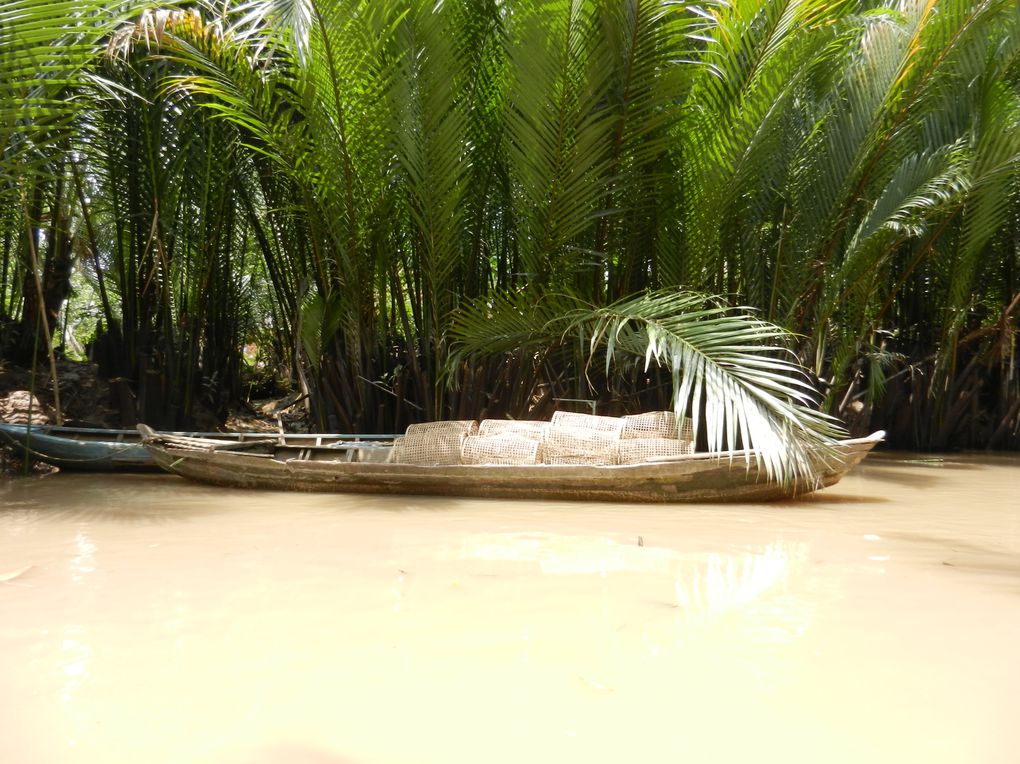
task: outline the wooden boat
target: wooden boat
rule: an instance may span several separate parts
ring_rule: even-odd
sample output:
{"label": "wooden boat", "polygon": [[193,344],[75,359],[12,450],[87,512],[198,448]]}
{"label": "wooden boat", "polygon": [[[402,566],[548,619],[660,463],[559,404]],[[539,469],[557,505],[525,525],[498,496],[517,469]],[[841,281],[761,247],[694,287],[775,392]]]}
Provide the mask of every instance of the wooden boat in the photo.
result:
{"label": "wooden boat", "polygon": [[884,438],[883,431],[864,438],[839,441],[833,446],[814,455],[816,476],[782,483],[769,479],[754,452],[737,451],[654,458],[642,463],[615,465],[553,464],[500,465],[486,464],[406,464],[387,461],[392,446],[361,443],[337,443],[327,448],[303,449],[287,444],[265,443],[243,450],[213,442],[158,433],[140,424],[143,441],[157,463],[168,471],[200,482],[231,487],[318,492],[383,493],[491,498],[639,502],[693,502],[764,501],[792,498],[834,484]]}
{"label": "wooden boat", "polygon": [[[7,445],[22,455],[71,471],[162,471],[147,448],[142,443],[141,435],[137,429],[122,430],[0,423],[0,445]],[[168,434],[176,437],[197,438],[216,444],[243,448],[253,444],[277,443],[300,448],[322,448],[332,443],[380,439],[388,441],[394,436],[353,436],[338,434],[293,434],[281,435],[263,432],[244,432],[214,433],[183,432]]]}

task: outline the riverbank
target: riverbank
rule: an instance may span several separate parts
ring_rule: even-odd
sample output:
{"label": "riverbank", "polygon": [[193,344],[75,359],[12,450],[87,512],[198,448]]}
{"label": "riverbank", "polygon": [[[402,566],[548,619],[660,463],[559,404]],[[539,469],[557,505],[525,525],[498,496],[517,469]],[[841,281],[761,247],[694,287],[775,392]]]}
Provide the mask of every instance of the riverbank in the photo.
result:
{"label": "riverbank", "polygon": [[[118,427],[116,411],[110,403],[110,391],[108,383],[100,378],[96,364],[60,359],[57,364],[58,387],[61,419],[68,425],[109,428]],[[33,370],[17,366],[6,361],[0,361],[0,421],[17,423],[56,424],[58,419],[57,403],[49,370],[46,366]]]}
{"label": "riverbank", "polygon": [[[61,359],[57,365],[62,416],[58,416],[52,381],[47,368],[28,369],[0,360],[0,422],[46,425],[62,421],[70,425],[112,428],[117,426],[115,412],[108,404],[108,388],[99,377],[96,365]],[[25,464],[22,458],[14,456],[9,449],[0,446],[0,476],[31,475],[45,474],[56,469],[39,462]]]}

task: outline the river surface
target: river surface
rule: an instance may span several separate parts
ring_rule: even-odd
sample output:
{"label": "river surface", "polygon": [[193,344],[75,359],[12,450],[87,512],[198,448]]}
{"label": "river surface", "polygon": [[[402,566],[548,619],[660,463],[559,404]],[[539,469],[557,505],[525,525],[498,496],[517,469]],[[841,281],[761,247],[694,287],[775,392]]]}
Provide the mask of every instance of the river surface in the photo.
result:
{"label": "river surface", "polygon": [[52,476],[0,482],[0,762],[103,762],[488,764],[506,762],[660,762],[1014,764],[1020,760],[1020,458],[988,456],[935,459],[875,455],[838,485],[807,499],[774,505],[635,506],[247,492],[203,487],[172,476]]}

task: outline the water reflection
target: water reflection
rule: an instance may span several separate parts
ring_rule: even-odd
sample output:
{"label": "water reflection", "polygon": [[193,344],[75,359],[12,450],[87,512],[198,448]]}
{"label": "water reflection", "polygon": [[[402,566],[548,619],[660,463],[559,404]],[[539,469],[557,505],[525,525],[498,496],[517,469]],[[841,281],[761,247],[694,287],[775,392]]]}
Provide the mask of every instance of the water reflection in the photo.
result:
{"label": "water reflection", "polygon": [[801,563],[807,558],[809,547],[804,543],[784,544],[776,542],[760,550],[728,555],[713,554],[675,582],[676,604],[686,611],[724,611],[749,605],[782,584],[790,577],[793,566]]}
{"label": "water reflection", "polygon": [[810,547],[807,543],[775,541],[765,546],[726,553],[692,553],[664,547],[626,543],[600,536],[572,536],[543,533],[511,533],[507,534],[477,534],[464,538],[457,550],[450,555],[452,559],[535,564],[544,575],[599,576],[630,574],[660,574],[672,580],[675,600],[669,604],[688,612],[720,613],[752,604],[783,585],[809,557]]}
{"label": "water reflection", "polygon": [[64,637],[61,643],[58,659],[58,664],[61,675],[61,684],[59,696],[64,705],[70,707],[78,700],[78,693],[88,676],[90,661],[94,653],[91,645],[85,640],[86,634],[84,627],[71,625],[64,629]]}
{"label": "water reflection", "polygon": [[61,695],[64,702],[70,702],[72,693],[78,686],[81,678],[87,674],[88,663],[92,653],[92,647],[80,640],[85,631],[80,627],[70,627],[64,632],[68,635],[61,644],[61,669],[67,680],[63,687]]}
{"label": "water reflection", "polygon": [[76,583],[82,583],[83,575],[95,572],[95,553],[97,548],[83,529],[78,529],[75,538],[75,549],[77,553],[70,561],[71,580]]}

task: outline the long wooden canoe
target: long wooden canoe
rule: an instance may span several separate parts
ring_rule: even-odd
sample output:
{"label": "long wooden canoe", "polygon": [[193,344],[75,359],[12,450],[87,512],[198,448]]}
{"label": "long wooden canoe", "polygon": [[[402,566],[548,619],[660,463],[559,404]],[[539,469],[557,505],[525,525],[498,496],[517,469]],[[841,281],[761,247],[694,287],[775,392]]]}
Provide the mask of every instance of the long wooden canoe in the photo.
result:
{"label": "long wooden canoe", "polygon": [[710,502],[779,500],[801,495],[835,483],[885,437],[882,431],[867,437],[840,441],[815,457],[816,476],[782,483],[769,479],[754,452],[741,451],[693,454],[635,464],[604,466],[576,465],[425,465],[386,462],[387,447],[341,443],[330,449],[301,449],[293,446],[265,444],[262,453],[243,451],[205,441],[160,434],[140,424],[143,441],[158,465],[170,472],[204,483],[231,487],[318,492],[381,493],[496,498],[633,502]]}
{"label": "long wooden canoe", "polygon": [[[0,423],[0,445],[7,445],[20,454],[71,471],[161,471],[147,448],[142,444],[141,435],[137,429],[125,430]],[[281,435],[263,432],[200,433],[193,432],[167,433],[175,437],[197,438],[214,443],[247,447],[254,443],[273,443],[306,449],[323,448],[338,442],[392,440],[392,435],[297,434]]]}

